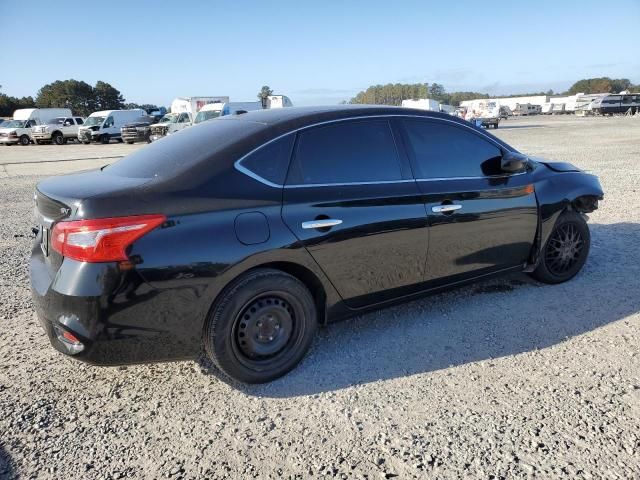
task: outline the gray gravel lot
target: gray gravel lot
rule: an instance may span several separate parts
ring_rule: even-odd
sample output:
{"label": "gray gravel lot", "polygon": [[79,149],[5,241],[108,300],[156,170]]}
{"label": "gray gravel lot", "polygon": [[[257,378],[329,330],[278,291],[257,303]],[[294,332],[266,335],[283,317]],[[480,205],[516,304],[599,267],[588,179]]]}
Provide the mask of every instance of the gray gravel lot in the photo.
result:
{"label": "gray gravel lot", "polygon": [[[547,287],[521,275],[485,282],[338,323],[320,331],[308,357],[291,374],[271,384],[255,387],[234,386],[219,380],[206,360],[113,368],[92,367],[63,357],[50,347],[31,310],[27,266],[33,187],[44,172],[38,161],[85,158],[89,155],[118,156],[132,149],[125,145],[0,147],[0,207],[0,478],[274,478],[279,477],[398,478],[640,478],[640,118],[535,117],[505,121],[495,133],[525,153],[570,161],[599,175],[607,198],[591,217],[592,251],[583,272],[566,284]],[[52,163],[61,171],[87,167],[73,161]],[[9,163],[23,165],[24,170],[6,170]]]}

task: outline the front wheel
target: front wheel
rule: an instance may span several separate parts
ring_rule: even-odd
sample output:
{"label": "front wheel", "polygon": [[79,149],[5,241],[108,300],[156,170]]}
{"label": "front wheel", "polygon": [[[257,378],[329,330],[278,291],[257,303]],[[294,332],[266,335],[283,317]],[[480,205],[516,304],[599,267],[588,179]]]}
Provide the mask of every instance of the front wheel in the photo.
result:
{"label": "front wheel", "polygon": [[532,276],[542,282],[552,284],[561,283],[571,279],[580,271],[586,261],[590,248],[590,232],[587,224],[582,215],[573,211],[567,211],[559,217],[542,252],[540,262]]}
{"label": "front wheel", "polygon": [[317,326],[315,303],[309,291],[298,279],[281,271],[269,269],[259,269],[246,273],[223,292],[210,312],[205,331],[204,340],[205,349],[217,368],[229,377],[243,383],[264,383],[282,376],[294,368],[301,360],[309,348]]}
{"label": "front wheel", "polygon": [[104,134],[100,137],[101,139],[101,143],[104,144],[108,144],[110,142],[110,138],[108,134]]}
{"label": "front wheel", "polygon": [[61,133],[57,133],[53,135],[52,140],[55,145],[61,145],[65,144],[63,135]]}
{"label": "front wheel", "polygon": [[28,135],[23,135],[19,138],[19,142],[22,146],[26,146],[30,144],[30,139]]}

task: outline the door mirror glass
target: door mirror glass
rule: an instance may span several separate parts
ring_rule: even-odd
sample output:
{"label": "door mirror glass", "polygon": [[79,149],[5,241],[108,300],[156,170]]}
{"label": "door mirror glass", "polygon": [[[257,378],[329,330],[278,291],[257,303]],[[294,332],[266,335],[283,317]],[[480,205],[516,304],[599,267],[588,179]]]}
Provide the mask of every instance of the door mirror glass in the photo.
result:
{"label": "door mirror glass", "polygon": [[522,172],[525,170],[528,163],[528,159],[525,155],[515,152],[505,152],[502,157],[501,164],[501,168],[504,172],[513,173],[517,173]]}

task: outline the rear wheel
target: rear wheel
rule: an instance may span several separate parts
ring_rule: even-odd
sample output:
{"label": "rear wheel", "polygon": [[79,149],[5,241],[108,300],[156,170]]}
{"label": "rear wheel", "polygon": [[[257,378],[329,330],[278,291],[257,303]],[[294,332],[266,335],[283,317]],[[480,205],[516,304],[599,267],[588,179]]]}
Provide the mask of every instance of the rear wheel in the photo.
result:
{"label": "rear wheel", "polygon": [[234,282],[221,296],[212,309],[207,322],[204,341],[206,351],[218,369],[231,378],[246,383],[264,383],[284,375],[296,366],[308,350],[317,326],[316,310],[313,298],[307,288],[296,278],[280,271],[268,269],[260,269],[248,273]]}
{"label": "rear wheel", "polygon": [[23,135],[19,138],[19,142],[22,146],[26,146],[30,144],[30,139],[28,135]]}
{"label": "rear wheel", "polygon": [[126,141],[126,143],[130,145],[134,144],[134,142],[132,141]]}
{"label": "rear wheel", "polygon": [[568,210],[559,217],[543,250],[539,265],[532,274],[536,279],[542,282],[552,284],[564,282],[574,277],[581,269],[586,261],[590,247],[590,231],[584,218],[578,213]]}

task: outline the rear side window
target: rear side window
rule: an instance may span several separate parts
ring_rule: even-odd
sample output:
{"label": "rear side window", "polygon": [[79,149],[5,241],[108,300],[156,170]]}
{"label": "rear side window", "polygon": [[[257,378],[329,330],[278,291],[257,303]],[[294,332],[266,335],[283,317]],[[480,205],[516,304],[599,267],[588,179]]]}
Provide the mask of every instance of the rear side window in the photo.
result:
{"label": "rear side window", "polygon": [[270,182],[280,185],[284,185],[294,140],[296,135],[291,134],[274,141],[260,148],[243,159],[240,163],[241,166],[256,175]]}
{"label": "rear side window", "polygon": [[491,142],[464,128],[441,123],[407,119],[403,121],[408,141],[408,145],[416,177],[423,179],[490,176],[503,174],[500,168],[500,162],[502,154],[499,148]]}
{"label": "rear side window", "polygon": [[402,176],[400,162],[388,120],[367,120],[363,121],[339,122],[328,126],[318,127],[303,131],[299,135],[294,159],[290,168],[286,184],[293,185],[352,183],[401,180]]}
{"label": "rear side window", "polygon": [[83,119],[78,117],[75,118],[77,124],[80,125],[84,124],[83,123]]}

